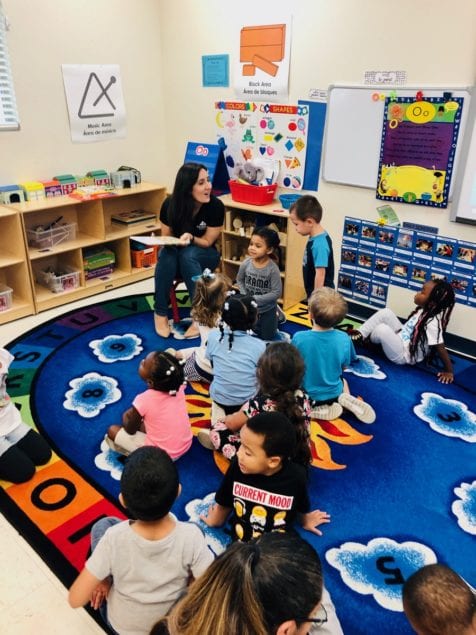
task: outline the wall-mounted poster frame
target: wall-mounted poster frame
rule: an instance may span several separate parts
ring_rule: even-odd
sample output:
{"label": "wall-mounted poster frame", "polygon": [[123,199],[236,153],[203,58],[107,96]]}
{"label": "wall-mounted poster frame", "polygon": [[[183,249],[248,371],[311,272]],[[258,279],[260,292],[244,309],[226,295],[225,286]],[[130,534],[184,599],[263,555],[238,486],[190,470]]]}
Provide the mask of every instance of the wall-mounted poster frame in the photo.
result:
{"label": "wall-mounted poster frame", "polygon": [[[328,93],[328,99],[324,137],[324,150],[322,176],[326,181],[375,189],[378,181],[379,161],[385,103],[385,98],[395,95],[397,97],[415,97],[417,92],[421,91],[425,97],[442,97],[444,93],[451,93],[453,97],[463,97],[464,103],[460,126],[460,139],[462,138],[468,118],[468,107],[471,101],[471,88],[465,87],[386,86],[330,85]],[[453,172],[457,173],[461,152],[461,142],[456,149]],[[454,187],[452,182],[449,192],[450,201]]]}
{"label": "wall-mounted poster frame", "polygon": [[448,196],[464,101],[463,97],[455,97],[449,92],[439,97],[427,97],[421,93],[411,97],[386,97],[382,133],[377,192],[377,198],[387,201],[444,208],[448,206]]}

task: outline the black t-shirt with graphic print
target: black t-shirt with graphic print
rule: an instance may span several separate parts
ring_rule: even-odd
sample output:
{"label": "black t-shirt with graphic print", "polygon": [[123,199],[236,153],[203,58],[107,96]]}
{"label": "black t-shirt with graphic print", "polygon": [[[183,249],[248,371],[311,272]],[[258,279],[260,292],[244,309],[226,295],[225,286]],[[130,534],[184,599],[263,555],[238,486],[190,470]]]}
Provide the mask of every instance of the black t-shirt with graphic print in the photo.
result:
{"label": "black t-shirt with graphic print", "polygon": [[[221,227],[224,222],[224,206],[221,200],[212,195],[209,202],[202,205],[196,215],[190,221],[190,223],[183,227],[181,233],[190,233],[199,238],[204,235],[208,227]],[[160,221],[166,225],[172,226],[168,219],[168,213],[170,197],[163,202],[160,212]]]}
{"label": "black t-shirt with graphic print", "polygon": [[281,470],[270,476],[259,474],[242,474],[236,457],[231,463],[222,483],[215,496],[216,502],[222,506],[232,508],[233,512],[230,521],[233,538],[246,542],[266,532],[275,531],[287,531],[291,530],[298,514],[310,512],[310,503],[308,495],[306,468],[290,461],[285,462]]}

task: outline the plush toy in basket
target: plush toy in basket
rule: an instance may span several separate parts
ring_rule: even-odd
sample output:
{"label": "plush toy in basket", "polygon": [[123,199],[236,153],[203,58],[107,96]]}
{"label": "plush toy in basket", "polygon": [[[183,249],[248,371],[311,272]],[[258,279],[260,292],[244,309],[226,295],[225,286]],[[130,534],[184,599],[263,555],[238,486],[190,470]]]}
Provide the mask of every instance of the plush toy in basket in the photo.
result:
{"label": "plush toy in basket", "polygon": [[234,171],[234,175],[239,183],[246,183],[252,185],[260,185],[263,180],[265,176],[264,169],[251,161],[247,161],[244,163],[236,163]]}

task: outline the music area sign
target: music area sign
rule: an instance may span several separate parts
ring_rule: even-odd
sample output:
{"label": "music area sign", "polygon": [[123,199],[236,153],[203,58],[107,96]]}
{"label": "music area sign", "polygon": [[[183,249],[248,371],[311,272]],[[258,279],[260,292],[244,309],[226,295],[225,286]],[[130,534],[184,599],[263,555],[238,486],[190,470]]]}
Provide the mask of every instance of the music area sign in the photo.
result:
{"label": "music area sign", "polygon": [[90,143],[126,137],[126,116],[122,88],[120,69],[118,65],[62,65],[63,78],[69,115],[72,141],[78,143]]}

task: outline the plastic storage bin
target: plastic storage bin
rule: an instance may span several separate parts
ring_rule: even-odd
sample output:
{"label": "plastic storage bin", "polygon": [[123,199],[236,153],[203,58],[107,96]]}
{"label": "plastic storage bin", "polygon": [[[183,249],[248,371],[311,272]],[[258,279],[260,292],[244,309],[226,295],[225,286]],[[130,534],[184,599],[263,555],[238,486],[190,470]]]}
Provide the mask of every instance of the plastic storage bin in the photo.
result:
{"label": "plastic storage bin", "polygon": [[68,224],[56,225],[50,228],[45,228],[44,225],[26,229],[28,243],[30,246],[42,249],[50,248],[65,241],[74,240],[76,236],[77,224],[73,222]]}
{"label": "plastic storage bin", "polygon": [[293,203],[294,204],[302,195],[300,194],[283,194],[279,196],[279,200],[283,209],[289,209]]}
{"label": "plastic storage bin", "polygon": [[269,186],[257,186],[239,183],[230,179],[229,183],[231,198],[235,201],[259,206],[271,203],[274,199],[277,188],[277,183]]}
{"label": "plastic storage bin", "polygon": [[149,247],[144,246],[140,249],[131,249],[131,256],[132,266],[135,268],[145,268],[150,267],[155,265],[157,261],[158,245],[148,246]]}
{"label": "plastic storage bin", "polygon": [[11,308],[12,304],[12,300],[13,290],[9,287],[0,283],[0,312],[5,311]]}
{"label": "plastic storage bin", "polygon": [[39,270],[37,273],[37,282],[43,286],[47,287],[54,293],[60,293],[78,288],[80,284],[80,272],[68,266],[65,266],[56,272],[49,268],[46,270]]}

